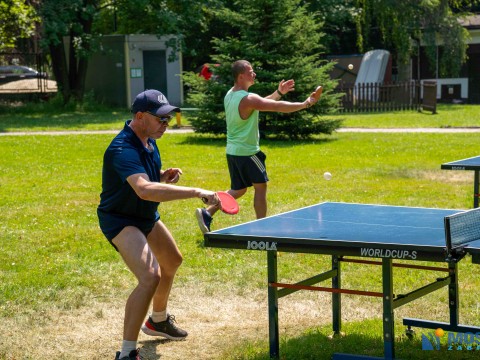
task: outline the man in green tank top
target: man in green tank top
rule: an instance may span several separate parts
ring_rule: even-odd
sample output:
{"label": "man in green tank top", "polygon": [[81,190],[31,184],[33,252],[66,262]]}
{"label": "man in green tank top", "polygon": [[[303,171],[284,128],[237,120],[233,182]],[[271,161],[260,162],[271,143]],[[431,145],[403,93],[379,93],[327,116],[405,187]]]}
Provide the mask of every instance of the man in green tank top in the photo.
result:
{"label": "man in green tank top", "polygon": [[[256,75],[250,63],[245,60],[238,60],[232,64],[232,73],[234,81],[234,85],[227,93],[224,100],[227,128],[227,139],[226,154],[231,182],[229,193],[237,199],[244,195],[249,187],[254,186],[254,208],[257,219],[265,217],[267,213],[267,186],[268,178],[265,163],[266,155],[260,150],[258,120],[260,111],[264,111],[288,113],[306,109],[318,102],[321,92],[314,92],[303,102],[292,102],[282,101],[281,97],[287,93],[294,90],[295,83],[293,79],[280,81],[277,89],[271,94],[265,97],[247,91],[255,82]],[[200,228],[203,233],[210,231],[210,226],[213,216],[218,210],[219,206],[210,206],[206,209],[202,208],[196,209],[196,215]]]}

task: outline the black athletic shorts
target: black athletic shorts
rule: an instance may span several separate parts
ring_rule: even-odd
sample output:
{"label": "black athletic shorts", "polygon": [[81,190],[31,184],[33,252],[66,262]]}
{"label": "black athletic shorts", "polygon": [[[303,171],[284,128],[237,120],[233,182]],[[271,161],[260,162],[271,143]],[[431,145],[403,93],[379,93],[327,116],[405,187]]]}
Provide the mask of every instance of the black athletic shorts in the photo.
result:
{"label": "black athletic shorts", "polygon": [[97,209],[98,218],[100,227],[103,233],[112,246],[118,251],[117,247],[113,244],[112,240],[127,226],[132,226],[137,228],[147,237],[152,230],[155,224],[158,220],[153,221],[151,220],[139,219],[135,219],[119,215],[109,214],[102,212]]}
{"label": "black athletic shorts", "polygon": [[248,156],[239,156],[227,154],[227,160],[231,182],[231,190],[240,190],[252,186],[253,183],[265,183],[269,181],[265,165],[266,155],[261,151],[260,151],[254,155]]}

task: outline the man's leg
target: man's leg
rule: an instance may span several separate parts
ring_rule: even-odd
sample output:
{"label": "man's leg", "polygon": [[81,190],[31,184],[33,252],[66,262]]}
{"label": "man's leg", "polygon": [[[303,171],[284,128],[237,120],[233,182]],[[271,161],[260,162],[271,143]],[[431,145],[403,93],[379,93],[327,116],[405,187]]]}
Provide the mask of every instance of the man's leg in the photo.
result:
{"label": "man's leg", "polygon": [[254,191],[255,191],[254,196],[254,207],[256,214],[256,218],[258,219],[266,217],[267,211],[267,196],[266,198],[267,190],[267,183],[253,183]]}
{"label": "man's leg", "polygon": [[125,227],[112,241],[116,246],[124,261],[128,267],[136,277],[139,282],[128,298],[125,308],[124,328],[123,339],[129,341],[136,341],[138,338],[139,331],[147,313],[152,298],[159,283],[160,278],[158,262],[148,245],[147,240],[144,235],[138,228],[132,227]]}
{"label": "man's leg", "polygon": [[167,313],[167,309],[168,301],[174,278],[177,270],[181,264],[183,259],[175,241],[165,225],[160,221],[158,221],[148,236],[147,241],[159,264],[161,276],[160,281],[155,291],[153,298],[153,306],[152,313],[142,328],[143,333],[153,336],[161,336],[173,340],[183,340],[189,334],[175,325],[175,316]]}
{"label": "man's leg", "polygon": [[166,310],[169,296],[175,275],[183,260],[182,254],[178,248],[176,243],[172,236],[164,224],[160,221],[158,221],[148,236],[148,243],[159,264],[161,277],[153,298],[153,311],[157,312]]}

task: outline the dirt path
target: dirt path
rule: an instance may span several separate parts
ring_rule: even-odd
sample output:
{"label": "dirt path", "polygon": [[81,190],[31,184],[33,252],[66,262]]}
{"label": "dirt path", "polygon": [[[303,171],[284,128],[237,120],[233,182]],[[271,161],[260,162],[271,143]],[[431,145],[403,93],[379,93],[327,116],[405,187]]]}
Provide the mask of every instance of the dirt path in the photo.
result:
{"label": "dirt path", "polygon": [[[157,339],[141,334],[139,340],[142,355],[145,360],[199,360],[222,359],[226,350],[241,346],[245,340],[263,340],[268,344],[268,323],[266,291],[255,290],[244,296],[237,296],[228,289],[219,289],[217,294],[206,294],[207,286],[197,285],[174,289],[170,300],[171,310],[177,317],[178,325],[187,330],[190,336],[184,341],[177,342]],[[6,360],[31,359],[113,359],[120,346],[124,303],[127,294],[120,294],[118,300],[114,299],[110,304],[93,302],[91,306],[69,312],[55,310],[37,313],[19,313],[12,319],[4,319],[0,325],[0,359],[3,352],[8,351]],[[312,292],[301,292],[279,300],[279,316],[281,336],[296,337],[310,327],[331,323],[331,307],[330,296],[324,293]],[[353,299],[345,299],[342,314],[344,321],[374,317],[381,313],[381,307],[360,307],[352,303]],[[264,351],[268,352],[267,344]]]}

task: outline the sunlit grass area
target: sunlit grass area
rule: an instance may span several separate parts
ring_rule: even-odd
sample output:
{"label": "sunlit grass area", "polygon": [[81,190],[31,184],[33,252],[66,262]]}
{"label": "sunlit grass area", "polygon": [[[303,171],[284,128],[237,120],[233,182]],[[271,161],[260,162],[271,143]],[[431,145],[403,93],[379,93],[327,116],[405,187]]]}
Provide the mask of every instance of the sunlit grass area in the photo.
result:
{"label": "sunlit grass area", "polygon": [[[116,293],[127,290],[131,285],[131,275],[99,231],[96,214],[101,184],[101,165],[103,153],[113,135],[0,136],[0,149],[2,156],[0,163],[0,235],[2,247],[0,254],[0,318],[13,321],[15,314],[44,314],[54,309],[68,310],[88,307],[92,298],[108,303]],[[262,141],[262,147],[267,156],[269,176],[269,214],[274,214],[325,201],[336,201],[461,209],[472,208],[473,173],[440,170],[440,163],[478,155],[478,140],[470,134],[372,134],[342,133],[303,141]],[[266,291],[266,261],[263,253],[205,248],[193,214],[194,209],[202,204],[197,199],[160,204],[161,217],[176,237],[185,259],[177,278],[177,285],[198,283],[214,296],[221,288],[242,296],[252,289]],[[170,134],[159,141],[164,166],[181,167],[184,173],[180,184],[218,190],[228,189],[229,183],[225,159],[225,138],[187,134]],[[320,353],[328,357],[335,351],[375,355],[382,354],[381,324],[376,320],[345,322],[346,338],[329,340],[330,326],[320,326],[282,334],[281,352],[288,358],[303,359],[317,359]],[[461,263],[461,323],[476,324],[480,322],[478,291],[480,284],[478,267],[465,258]],[[293,282],[316,274],[329,266],[331,260],[326,256],[299,254],[281,254],[279,261],[279,278]],[[266,338],[255,342],[226,343],[217,357],[223,359],[268,359],[268,342]],[[398,316],[423,317],[428,307],[428,314],[445,322],[446,310],[444,305],[448,295],[443,291],[415,302],[398,312]],[[349,265],[344,268],[344,286],[353,288],[366,287],[374,291],[380,289],[380,274],[371,268]],[[217,229],[254,219],[251,190],[240,200],[241,212],[233,217],[221,214],[215,217],[213,227]],[[410,342],[402,337],[403,329],[398,329],[399,356],[403,358],[421,358],[419,339]],[[419,273],[398,270],[395,285],[401,292],[419,282]],[[362,297],[356,304],[360,309],[380,305]],[[326,182],[322,175],[326,170],[333,174],[332,180]],[[0,359],[8,353],[10,349],[0,348]]]}

